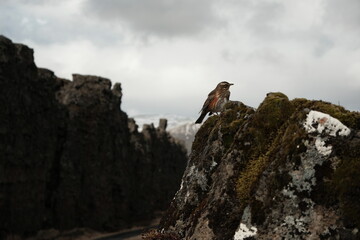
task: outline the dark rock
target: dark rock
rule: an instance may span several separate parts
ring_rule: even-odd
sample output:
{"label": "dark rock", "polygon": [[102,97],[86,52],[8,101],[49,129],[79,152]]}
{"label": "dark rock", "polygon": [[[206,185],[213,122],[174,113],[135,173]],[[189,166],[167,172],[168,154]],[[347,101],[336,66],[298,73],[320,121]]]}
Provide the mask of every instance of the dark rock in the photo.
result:
{"label": "dark rock", "polygon": [[62,229],[67,229],[79,226],[85,226],[97,229],[107,228],[112,229],[122,227],[126,222],[126,217],[132,214],[129,209],[131,186],[127,181],[131,176],[132,172],[126,171],[131,163],[126,161],[132,154],[129,142],[129,131],[127,125],[127,115],[119,110],[119,97],[112,94],[110,80],[99,77],[74,74],[73,81],[66,85],[60,90],[58,98],[68,111],[69,117],[66,133],[66,140],[61,154],[59,170],[61,180],[58,185],[56,202],[54,202],[54,208],[56,212],[54,222]]}
{"label": "dark rock", "polygon": [[167,125],[167,119],[161,119],[160,118],[159,123],[158,129],[161,131],[166,131]]}
{"label": "dark rock", "polygon": [[129,118],[128,121],[128,126],[130,133],[137,133],[138,131],[138,126],[135,121],[134,118]]}
{"label": "dark rock", "polygon": [[66,114],[56,100],[55,95],[50,86],[42,83],[32,57],[33,50],[23,45],[15,44],[4,37],[0,37],[0,102],[1,106],[0,115],[0,215],[0,231],[8,231],[25,233],[42,228],[43,224],[47,221],[49,214],[47,207],[47,201],[51,194],[48,189],[51,178],[50,174],[55,167],[55,161],[59,159],[58,155],[62,145],[62,135],[65,128]]}
{"label": "dark rock", "polygon": [[360,113],[348,111],[341,107],[320,101],[311,101],[304,99],[295,99],[291,101],[282,93],[270,93],[256,110],[241,104],[228,103],[224,112],[219,116],[210,117],[199,130],[195,138],[189,162],[183,176],[180,188],[161,222],[162,232],[175,232],[184,239],[345,239],[356,239],[359,230],[360,200],[360,143],[358,138]]}
{"label": "dark rock", "polygon": [[137,132],[137,126],[120,108],[122,93],[120,83],[115,84],[111,90],[111,81],[102,77],[73,74],[73,81],[56,77],[52,71],[45,69],[38,69],[33,62],[33,50],[23,45],[15,44],[4,37],[0,37],[0,102],[2,107],[0,114],[0,238],[9,234],[30,235],[41,229],[68,229],[80,227],[88,227],[99,230],[115,230],[151,218],[155,211],[166,208],[176,190],[186,163],[186,153],[182,146],[178,145],[167,133],[150,126],[141,133]]}

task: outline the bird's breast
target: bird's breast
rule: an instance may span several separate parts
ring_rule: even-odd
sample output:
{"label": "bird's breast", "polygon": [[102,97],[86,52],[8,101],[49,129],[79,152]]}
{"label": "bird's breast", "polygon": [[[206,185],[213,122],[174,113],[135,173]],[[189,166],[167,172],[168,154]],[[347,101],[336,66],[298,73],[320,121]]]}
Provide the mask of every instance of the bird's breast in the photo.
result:
{"label": "bird's breast", "polygon": [[214,111],[217,105],[219,97],[218,94],[215,94],[215,95],[211,101],[209,105],[209,109],[212,111]]}

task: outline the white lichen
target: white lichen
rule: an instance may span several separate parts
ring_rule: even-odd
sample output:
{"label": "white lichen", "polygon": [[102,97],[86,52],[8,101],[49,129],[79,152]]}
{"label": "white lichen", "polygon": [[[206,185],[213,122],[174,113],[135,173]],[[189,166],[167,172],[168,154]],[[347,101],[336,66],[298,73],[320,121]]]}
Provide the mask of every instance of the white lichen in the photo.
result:
{"label": "white lichen", "polygon": [[317,150],[318,150],[318,152],[325,156],[327,156],[331,154],[332,150],[332,146],[326,146],[326,144],[322,137],[317,137],[315,141],[315,145]]}
{"label": "white lichen", "polygon": [[350,129],[342,123],[337,119],[332,117],[328,114],[327,114],[320,112],[311,110],[308,114],[304,126],[308,133],[316,132],[321,133],[325,133],[331,136],[348,136],[350,133]]}
{"label": "white lichen", "polygon": [[257,228],[256,227],[252,227],[248,228],[245,224],[241,223],[240,224],[240,225],[237,231],[236,231],[233,239],[236,240],[242,240],[249,237],[254,236],[255,236],[257,232]]}
{"label": "white lichen", "polygon": [[217,166],[217,162],[213,161],[212,162],[210,167],[210,171],[211,170],[215,167]]}
{"label": "white lichen", "polygon": [[[309,234],[309,225],[311,222],[311,214],[316,203],[310,198],[299,195],[299,193],[306,193],[310,195],[316,183],[316,172],[315,170],[316,166],[321,166],[328,158],[318,151],[315,145],[309,144],[309,142],[304,142],[307,148],[307,151],[301,155],[301,160],[299,165],[295,168],[295,163],[291,162],[287,163],[292,170],[288,172],[291,177],[291,181],[282,189],[281,193],[286,198],[282,201],[292,209],[291,214],[286,216],[285,217],[282,223],[279,227],[283,229],[290,229],[295,230],[304,236]],[[298,212],[300,204],[305,208]],[[290,235],[285,237],[291,239]]]}
{"label": "white lichen", "polygon": [[334,118],[328,114],[311,110],[307,115],[307,117],[303,125],[305,129],[308,133],[319,133],[315,140],[315,146],[318,152],[324,156],[329,156],[332,151],[332,146],[327,146],[326,143],[327,137],[330,136],[336,137],[337,136],[348,136],[351,132],[349,128],[339,121],[338,119]]}

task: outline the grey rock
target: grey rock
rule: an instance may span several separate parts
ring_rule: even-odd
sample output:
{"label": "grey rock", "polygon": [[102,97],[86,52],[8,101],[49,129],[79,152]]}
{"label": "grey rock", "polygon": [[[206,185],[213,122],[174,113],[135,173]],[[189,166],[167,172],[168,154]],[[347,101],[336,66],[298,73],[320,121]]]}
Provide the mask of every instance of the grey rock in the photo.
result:
{"label": "grey rock", "polygon": [[[278,239],[357,239],[360,222],[358,218],[360,211],[360,161],[360,143],[357,137],[360,127],[360,113],[348,111],[339,106],[320,101],[311,101],[304,99],[295,99],[291,101],[282,93],[270,93],[256,110],[241,104],[229,103],[222,115],[210,117],[197,132],[188,164],[182,179],[181,186],[161,222],[163,232],[175,232],[183,239],[234,239],[235,233],[238,239]],[[326,135],[328,131],[307,133],[303,123],[312,109],[333,115],[352,131],[348,136]],[[318,126],[329,120],[330,116],[326,116],[316,120]]]}

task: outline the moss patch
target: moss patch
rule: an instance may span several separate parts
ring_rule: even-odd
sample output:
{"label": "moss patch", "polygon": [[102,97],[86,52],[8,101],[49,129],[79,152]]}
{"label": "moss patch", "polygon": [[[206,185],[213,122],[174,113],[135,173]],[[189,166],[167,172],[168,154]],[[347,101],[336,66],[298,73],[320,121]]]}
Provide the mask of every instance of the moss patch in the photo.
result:
{"label": "moss patch", "polygon": [[247,132],[242,138],[238,139],[239,143],[246,141],[250,142],[251,147],[246,155],[248,159],[244,164],[244,169],[241,170],[236,183],[236,192],[241,204],[245,207],[249,202],[260,177],[263,172],[269,164],[275,157],[274,155],[278,152],[278,148],[282,146],[284,136],[288,136],[289,135],[284,133],[288,126],[288,120],[294,111],[294,107],[285,95],[281,93],[270,93],[267,96],[262,104],[261,104],[251,120],[249,120],[249,127]]}
{"label": "moss patch", "polygon": [[245,121],[247,116],[254,113],[254,110],[248,107],[241,103],[233,102],[229,102],[225,107],[225,111],[222,113],[220,117],[221,121],[220,129],[222,136],[223,146],[224,144],[225,149],[228,149],[234,141],[234,137],[235,135],[239,130],[241,126]]}
{"label": "moss patch", "polygon": [[[207,119],[197,133],[194,141],[192,147],[192,151],[199,152],[203,149],[205,145],[211,141],[221,139],[225,148],[225,150],[229,148],[233,142],[236,133],[244,122],[245,117],[253,113],[254,111],[253,109],[248,107],[240,102],[236,102],[230,101],[225,105],[224,110],[221,114],[213,116]],[[218,135],[220,129],[221,136]]]}
{"label": "moss patch", "polygon": [[236,188],[238,197],[240,200],[240,202],[245,204],[246,206],[249,201],[251,196],[251,194],[253,189],[257,182],[259,177],[264,170],[268,163],[269,159],[267,155],[263,155],[259,157],[260,158],[250,160],[238,179]]}
{"label": "moss patch", "polygon": [[217,121],[219,118],[219,116],[212,116],[206,120],[197,133],[195,137],[194,141],[192,145],[192,152],[200,150],[204,148],[204,145],[208,142],[205,140],[207,140],[213,130],[214,126],[216,125]]}
{"label": "moss patch", "polygon": [[336,118],[344,124],[349,127],[355,129],[359,129],[360,127],[360,114],[357,112],[352,112],[345,109],[344,107],[326,102],[322,101],[312,101],[301,98],[296,99],[292,100],[292,103],[300,110],[307,108],[311,110],[314,110],[329,114],[330,115]]}

